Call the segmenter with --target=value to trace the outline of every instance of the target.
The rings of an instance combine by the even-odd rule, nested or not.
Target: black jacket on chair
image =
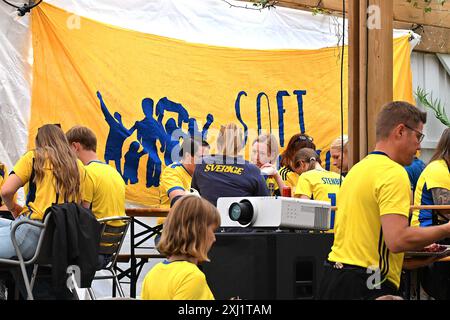
[[[66,203],[54,205],[46,210],[46,214],[50,212],[52,215],[48,225],[41,253],[39,260],[44,260],[52,265],[52,279],[53,285],[56,290],[66,288],[67,275],[67,268],[70,266],[78,266],[81,272],[80,277],[81,283],[77,284],[82,288],[90,287],[92,281],[95,275],[98,259],[98,254],[101,232],[101,225],[90,210],[74,203]]]

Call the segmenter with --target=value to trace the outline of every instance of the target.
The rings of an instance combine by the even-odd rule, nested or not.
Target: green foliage
[[[416,98],[417,98],[422,105],[434,111],[436,118],[442,122],[446,126],[450,127],[450,121],[446,115],[444,106],[439,99],[433,99],[432,94],[428,99],[429,94],[423,89],[419,87],[418,87],[415,93]]]
[[[262,9],[267,8],[274,8],[278,1],[270,0],[251,0],[252,3],[253,1],[253,6],[254,6],[258,7]]]
[[[446,2],[447,0],[405,0],[409,3],[415,8],[418,8],[423,7],[424,12],[426,13],[430,13],[432,10],[432,6],[433,2],[437,3],[439,5],[443,6]]]

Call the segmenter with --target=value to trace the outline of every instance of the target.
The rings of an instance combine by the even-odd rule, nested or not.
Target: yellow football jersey
[[[146,300],[214,300],[214,297],[207,283],[205,275],[199,269],[195,264],[185,261],[178,261],[170,262],[166,260],[163,262],[159,263],[152,268],[145,277],[142,286],[141,295],[141,299]]]
[[[12,172],[19,177],[24,184],[24,190],[26,197],[25,205],[21,214],[26,214],[30,219],[41,220],[43,219],[46,209],[50,207],[54,203],[64,203],[64,200],[62,196],[57,196],[55,185],[55,180],[52,171],[51,164],[48,162],[44,165],[45,173],[41,182],[34,182],[35,171],[33,165],[35,156],[34,151],[29,151],[22,156],[15,165]],[[78,160],[78,165],[81,179],[80,183],[81,193],[83,196],[86,174],[86,172],[82,163]],[[66,199],[69,201],[73,201],[73,199]]]
[[[299,176],[298,174],[287,167],[282,167],[281,169],[280,167],[279,173],[285,185],[291,187],[291,190],[295,190],[295,188],[296,188]]]
[[[430,163],[423,171],[418,180],[414,196],[414,206],[427,205],[434,205],[433,195],[431,189],[436,188],[441,188],[450,190],[450,174],[449,169],[445,160],[438,160]],[[432,210],[414,210],[412,215],[411,226],[423,226],[421,227],[431,226],[433,223]]]
[[[381,223],[381,216],[391,214],[403,215],[408,219],[410,204],[410,183],[406,170],[399,164],[393,161],[386,155],[380,152],[374,152],[353,167],[345,178],[337,196],[337,203],[338,211],[336,215],[334,243],[329,257],[329,261],[369,268],[378,268],[382,281],[388,280],[399,288],[404,253],[395,254],[389,251],[384,240]]]
[[[311,170],[301,174],[294,192],[295,196],[299,196],[304,195],[313,200],[330,202],[332,206],[336,206],[336,197],[341,184],[340,175],[334,172],[323,170]],[[330,229],[334,229],[335,212],[332,210]]]
[[[87,180],[83,199],[91,204],[91,209],[96,218],[99,219],[117,216],[125,216],[125,184],[123,179],[116,169],[105,163],[100,161],[92,161],[85,166],[87,173]],[[120,223],[112,222],[111,225],[120,225]]]
[[[175,190],[180,190],[189,191],[191,186],[192,177],[183,165],[184,164],[176,162],[168,166],[163,170],[160,181],[161,206],[166,207],[170,207],[169,193]]]

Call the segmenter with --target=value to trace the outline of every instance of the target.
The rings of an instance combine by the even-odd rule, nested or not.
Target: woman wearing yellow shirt
[[[15,217],[15,221],[0,219],[0,258],[8,259],[16,255],[11,239],[10,231],[14,224],[25,219],[42,220],[45,212],[53,203],[62,203],[66,201],[76,201],[80,202],[81,198],[80,178],[83,173],[82,163],[78,163],[76,156],[70,147],[62,130],[57,125],[45,125],[38,130],[35,142],[36,148],[21,157],[4,183],[1,189],[1,196],[8,209]],[[22,254],[25,259],[30,258],[35,252],[41,229],[28,224],[21,224],[16,231],[16,238]],[[25,186],[26,202],[23,208],[17,205],[14,200],[14,195],[21,186]]]
[[[320,159],[315,150],[307,148],[298,151],[294,159],[295,163],[295,171],[300,175],[294,193],[295,197],[303,199],[308,199],[331,202],[332,207],[336,205],[336,196],[339,190],[341,182],[339,174],[323,169],[320,163]],[[330,229],[334,229],[334,211],[332,211]]]
[[[142,287],[141,298],[147,300],[214,300],[214,297],[206,281],[206,277],[197,265],[202,262],[209,261],[207,255],[216,238],[214,232],[220,225],[220,216],[216,208],[206,200],[194,195],[186,195],[176,202],[170,211],[166,220],[161,239],[158,245],[158,250],[167,256],[167,260],[157,264],[149,271],[144,280]]]

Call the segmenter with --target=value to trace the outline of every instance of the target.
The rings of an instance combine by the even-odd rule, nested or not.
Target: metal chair
[[[48,236],[46,231],[51,217],[51,213],[47,213],[45,217],[43,222],[32,220],[26,219],[18,222],[12,227],[11,232],[11,238],[16,254],[17,259],[4,259],[0,258],[0,267],[15,267],[20,269],[21,273],[27,293],[27,299],[32,300],[34,299],[32,291],[34,285],[35,271],[37,271],[38,262],[41,251],[44,241],[44,237]],[[17,228],[24,224],[29,224],[37,227],[42,229],[41,233],[39,237],[37,246],[36,250],[34,254],[30,259],[26,260],[24,259],[20,250],[15,236]],[[30,281],[25,267],[30,265],[34,265],[34,269],[33,274],[31,281]]]
[[[93,280],[98,280],[113,279],[113,287],[117,287],[120,297],[125,297],[124,293],[115,270],[119,253],[123,243],[132,218],[125,216],[121,216],[119,217],[114,217],[101,219],[97,220],[104,225],[103,226],[100,242],[99,254],[104,255],[111,255],[111,258],[107,265],[99,270],[106,270],[112,274],[110,275],[95,276]],[[94,293],[92,288],[87,288],[89,295],[92,300],[96,300]],[[107,223],[115,221],[123,222],[121,226],[112,226]]]

